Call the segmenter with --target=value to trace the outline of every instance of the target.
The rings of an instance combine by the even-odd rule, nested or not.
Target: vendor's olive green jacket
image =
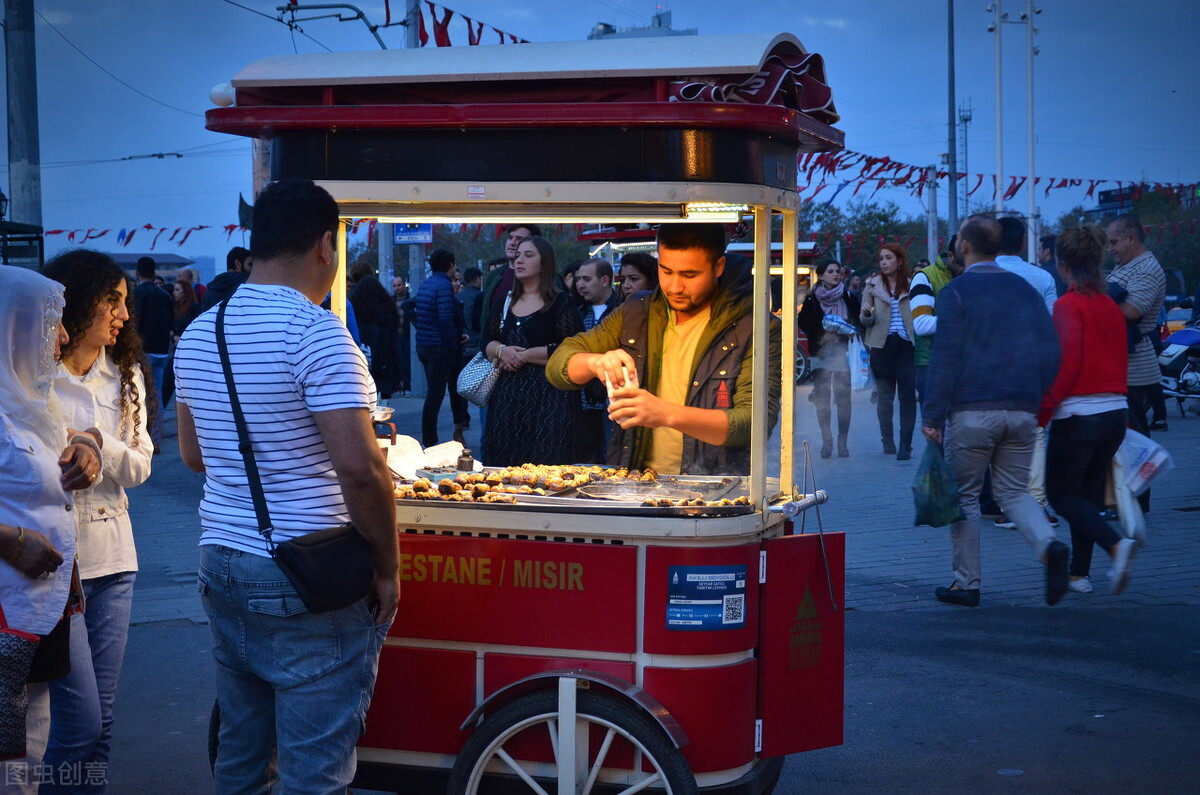
[[[685,435],[680,472],[688,474],[748,474],[750,458],[752,355],[752,294],[748,267],[728,264],[713,302],[710,320],[698,344],[692,364],[687,406],[726,411],[730,427],[724,446],[710,445]],[[668,304],[659,290],[634,294],[593,329],[569,338],[560,344],[546,366],[547,379],[559,389],[580,389],[566,375],[567,362],[574,353],[600,353],[623,347],[637,363],[638,382],[649,391],[657,393],[661,369],[663,335],[668,323]],[[614,429],[608,455],[609,465],[642,468],[650,453],[651,434],[649,428]],[[773,428],[780,410],[781,329],[779,320],[771,318],[769,337],[768,423]]]

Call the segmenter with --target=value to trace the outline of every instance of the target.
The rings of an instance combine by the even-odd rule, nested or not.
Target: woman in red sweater
[[[1053,508],[1070,526],[1072,542],[1069,589],[1085,594],[1093,591],[1089,577],[1093,543],[1110,553],[1112,561],[1108,574],[1113,594],[1125,590],[1135,546],[1132,539],[1122,539],[1101,516],[1105,479],[1112,459],[1123,440],[1127,423],[1127,343],[1125,318],[1117,305],[1107,294],[1100,268],[1106,238],[1098,227],[1090,226],[1063,232],[1057,239],[1058,271],[1071,288],[1054,305],[1053,319],[1062,351],[1060,367],[1056,379],[1044,397],[1039,417],[1041,424],[1050,423],[1046,467],[1046,491]]]

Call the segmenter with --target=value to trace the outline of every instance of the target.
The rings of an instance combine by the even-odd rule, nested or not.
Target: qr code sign
[[[745,595],[725,595],[723,598],[723,605],[722,624],[740,624],[744,623],[744,617]]]

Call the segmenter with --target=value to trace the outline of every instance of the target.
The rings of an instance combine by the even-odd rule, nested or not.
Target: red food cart
[[[748,498],[748,503],[658,507],[586,496],[520,496],[510,505],[397,500],[403,591],[401,609],[384,648],[366,731],[359,744],[357,785],[399,792],[767,792],[775,785],[785,755],[842,742],[844,537],[835,533],[793,533],[794,518],[825,497],[797,488],[793,389],[783,389],[779,428],[768,427],[767,379],[794,384],[796,282],[783,295],[783,371],[770,373],[766,356],[754,358],[752,471],[735,477],[679,476],[674,486]],[[754,224],[755,350],[766,350],[770,313],[769,262],[774,226],[785,273],[797,268],[796,161],[799,152],[836,149],[842,144],[820,59],[787,34],[695,37],[289,56],[260,60],[235,77],[236,103],[208,112],[208,128],[269,140],[271,177],[310,177],[332,192],[346,219],[457,223],[663,223],[703,219]]]

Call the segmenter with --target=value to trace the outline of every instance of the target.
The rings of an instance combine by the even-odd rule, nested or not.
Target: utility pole
[[[1028,262],[1036,262],[1040,229],[1040,218],[1037,210],[1034,183],[1035,166],[1034,161],[1035,143],[1034,120],[1034,56],[1038,53],[1038,49],[1034,44],[1034,37],[1038,30],[1034,23],[1034,16],[1041,13],[1041,9],[1034,9],[1033,0],[1027,0],[1026,11],[1021,17],[1027,27],[1027,153],[1028,157],[1027,188],[1028,212],[1027,228],[1028,234]]]
[[[6,81],[8,101],[8,141],[10,218],[14,221],[39,227],[43,224],[37,91],[37,79],[33,0],[4,0],[5,17]]]
[[[954,0],[947,0],[948,18],[948,131],[949,135],[948,148],[948,169],[949,189],[948,228],[952,235],[958,228],[957,192],[958,184],[957,151],[956,131],[957,127],[956,112],[955,39],[954,10]]]
[[[926,186],[929,197],[927,220],[927,257],[931,263],[936,262],[939,253],[938,240],[937,187],[937,165],[931,165],[926,168],[927,178]]]
[[[961,137],[962,141],[962,171],[970,180],[969,163],[968,130],[973,117],[973,105],[969,97],[966,106],[959,106],[958,120],[962,127]],[[969,195],[964,191],[963,197],[962,212],[963,217],[970,215],[969,206]]]
[[[987,30],[995,34],[995,94],[996,116],[996,163],[994,205],[997,212],[1003,211],[1004,207],[1003,129],[1002,58],[1002,26],[1007,16],[1001,9],[1001,0],[996,0],[985,9],[994,13],[994,20]]]

